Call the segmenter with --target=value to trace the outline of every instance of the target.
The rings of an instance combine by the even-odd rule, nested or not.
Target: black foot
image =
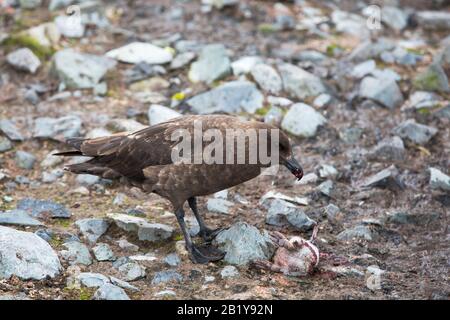
[[[224,230],[223,228],[219,228],[212,230],[208,228],[202,230],[200,230],[199,235],[204,241],[208,243],[212,241],[222,230]]]
[[[212,261],[218,261],[222,259],[225,255],[225,253],[218,249],[210,245],[205,245],[197,246],[193,245],[192,247],[191,254],[191,259],[194,263],[205,264]]]

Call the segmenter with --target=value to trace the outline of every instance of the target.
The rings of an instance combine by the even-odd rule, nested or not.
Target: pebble
[[[110,247],[106,244],[104,243],[100,243],[93,247],[92,250],[97,261],[114,261],[116,258]]]
[[[272,66],[265,64],[256,64],[251,70],[251,74],[253,78],[262,90],[271,94],[275,94],[275,95],[279,94],[282,89],[282,82],[281,78],[277,72]]]
[[[42,65],[39,59],[30,49],[26,48],[22,48],[14,51],[10,53],[6,56],[6,61],[12,66],[18,70],[25,71],[34,74],[38,69]]]
[[[271,201],[269,207],[266,217],[266,223],[270,225],[280,226],[278,227],[290,226],[300,231],[307,231],[313,228],[316,224],[316,222],[308,217],[301,209],[290,203],[286,201],[277,199]]]
[[[165,271],[162,271],[156,272],[151,282],[152,285],[156,285],[169,282],[174,282],[181,283],[183,279],[182,275],[174,270],[169,270]]]
[[[229,211],[232,206],[234,206],[234,203],[230,201],[224,199],[216,198],[209,198],[207,202],[207,210],[211,212],[225,214],[229,214]]]
[[[236,267],[232,266],[225,266],[220,272],[222,279],[231,278],[233,278],[239,276],[239,273]]]
[[[33,279],[34,280],[42,280],[48,277],[53,278],[58,275],[63,270],[57,255],[47,242],[33,233],[20,231],[7,227],[0,226],[0,254],[1,258],[0,271],[0,279],[8,279],[15,276],[23,280]]]
[[[226,254],[223,260],[227,263],[237,265],[244,265],[254,260],[261,259],[266,260],[271,258],[274,252],[274,246],[266,232],[261,233],[258,229],[244,222],[237,222],[228,229],[220,232],[214,240],[214,243],[218,245],[219,249],[223,250]]]
[[[319,127],[323,125],[327,122],[326,118],[322,116],[319,112],[315,111],[312,107],[306,104],[302,103],[297,103],[292,105],[282,121],[281,127],[288,132],[296,136],[305,137],[310,137],[315,136]]]
[[[181,259],[179,257],[176,253],[171,253],[164,258],[164,262],[171,267],[175,267],[179,265],[181,263]]]
[[[320,78],[294,65],[290,64],[283,64],[277,67],[280,73],[283,83],[283,87],[285,91],[289,93],[292,97],[303,100],[309,97],[315,97],[322,93],[327,93],[328,91],[325,85]]]
[[[36,157],[33,154],[23,151],[18,150],[15,155],[15,159],[17,166],[23,169],[29,170],[33,169],[34,165],[36,161]]]
[[[70,265],[80,264],[88,266],[92,264],[92,258],[88,248],[83,244],[77,241],[70,241],[63,244],[63,245],[67,250],[60,251],[62,257],[68,261]]]
[[[203,47],[201,52],[197,61],[191,64],[191,67],[188,76],[190,80],[195,83],[200,82],[205,82],[209,84],[215,81],[223,78],[230,74],[231,68],[230,61],[227,54],[226,49],[223,44],[211,44]]]
[[[107,57],[115,59],[122,62],[134,64],[142,63],[146,63],[150,65],[157,64],[163,64],[171,62],[173,58],[172,53],[169,51],[149,43],[141,42],[134,42],[128,44],[124,46],[110,51],[106,53]]]
[[[431,167],[429,168],[430,176],[429,183],[432,189],[440,189],[446,191],[450,191],[450,176],[447,175],[443,173],[443,172],[436,168]]]
[[[23,141],[24,139],[23,135],[20,132],[13,121],[6,119],[1,119],[0,122],[0,131],[2,131],[10,140],[15,141]]]
[[[187,100],[187,104],[191,107],[193,112],[199,114],[209,114],[221,112],[224,113],[235,113],[244,111],[250,113],[254,113],[263,107],[263,96],[253,83],[246,81],[231,81],[208,91],[195,96]]]
[[[98,290],[94,293],[94,297],[92,297],[96,300],[130,300],[130,299],[123,289],[119,287],[109,283],[101,285]]]
[[[71,218],[71,213],[67,208],[61,204],[48,200],[40,200],[32,198],[26,198],[19,201],[17,205],[17,209],[20,209],[28,212],[34,217],[41,218],[46,216],[50,216],[52,218]]]
[[[78,228],[85,238],[91,243],[95,243],[107,230],[109,226],[109,222],[104,219],[92,218],[88,218],[84,219],[78,220],[75,223]]]
[[[427,143],[437,134],[438,130],[437,128],[432,127],[417,123],[416,123],[414,119],[408,119],[400,124],[395,128],[394,128],[393,132],[402,138],[407,139],[411,141],[416,144],[423,145]]]

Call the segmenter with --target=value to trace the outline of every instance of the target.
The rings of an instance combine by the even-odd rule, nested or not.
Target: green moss
[[[333,44],[328,45],[326,49],[326,54],[329,56],[335,56],[335,54],[339,51],[341,51],[345,49],[339,45],[335,43],[331,43]]]
[[[33,51],[35,55],[41,59],[45,59],[53,55],[55,51],[54,49],[42,45],[34,38],[28,35],[24,34],[15,34],[6,39],[3,43],[6,47],[26,47]]]
[[[62,239],[58,238],[51,238],[49,242],[52,247],[55,248],[60,248],[64,242]]]
[[[258,26],[258,30],[262,33],[268,34],[273,33],[277,31],[276,27],[272,24],[267,23],[263,23]]]
[[[420,74],[415,78],[413,83],[414,87],[421,90],[432,91],[437,89],[440,88],[440,82],[438,74],[432,71],[433,70],[429,70],[425,72],[421,74]]]
[[[71,299],[80,300],[91,300],[93,296],[94,292],[94,288],[89,288],[83,287],[79,288],[65,287],[64,289],[65,293],[69,295]]]
[[[263,116],[264,116],[269,112],[270,108],[270,106],[266,106],[264,107],[263,107],[259,109],[257,109],[255,113],[258,115]]]
[[[62,227],[67,228],[71,226],[71,222],[70,219],[66,219],[60,218],[62,219],[54,219],[55,223],[56,224]]]
[[[180,234],[175,236],[174,235],[174,240],[177,241],[183,240],[184,239],[182,235]]]

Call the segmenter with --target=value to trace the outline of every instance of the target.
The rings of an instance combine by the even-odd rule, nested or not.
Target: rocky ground
[[[350,299],[449,299],[450,115],[450,6],[448,1],[282,1],[142,1],[0,0],[0,287],[0,298],[11,299]],[[75,176],[62,171],[63,159],[50,155],[65,148],[61,141],[72,136],[97,137],[120,131],[131,131],[178,116],[190,114],[228,113],[279,125],[290,134],[306,174],[299,183],[283,168],[276,177],[265,175],[235,188],[200,200],[200,208],[211,226],[233,226],[218,237],[216,244],[228,252],[223,262],[195,266],[186,257],[181,235],[167,200],[88,175]],[[340,264],[322,260],[311,275],[295,277],[253,268],[249,262],[255,259],[270,259],[275,251],[266,231],[279,231],[286,235],[308,238],[315,224],[320,227],[316,244],[321,252],[339,258]],[[194,219],[188,213],[191,234],[199,231]]]

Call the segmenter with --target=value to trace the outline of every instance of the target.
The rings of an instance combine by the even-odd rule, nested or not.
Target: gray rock
[[[253,78],[258,84],[262,90],[272,94],[278,94],[282,89],[282,82],[281,78],[277,72],[272,66],[265,64],[256,64],[251,70],[251,74]]]
[[[337,220],[339,212],[341,211],[339,207],[333,204],[330,204],[326,206],[325,211],[326,216],[327,214],[327,218],[330,222],[334,222]]]
[[[110,276],[110,279],[111,283],[124,289],[136,292],[140,289],[132,285],[127,282],[114,277]]]
[[[42,175],[41,181],[44,183],[53,183],[64,175],[64,171],[60,169],[55,169],[50,172],[43,172]]]
[[[3,152],[11,150],[13,147],[12,143],[11,142],[8,138],[1,136],[0,137],[0,152]]]
[[[139,246],[136,245],[131,243],[125,239],[120,239],[122,240],[118,240],[117,243],[121,249],[122,249],[129,252],[138,252],[139,250]]]
[[[148,116],[150,125],[154,125],[165,122],[174,118],[180,117],[181,115],[180,113],[174,110],[164,106],[155,104],[152,104],[149,108],[148,112]]]
[[[176,282],[181,283],[183,279],[182,275],[176,271],[174,270],[166,270],[168,271],[164,271],[156,272],[151,282],[152,285],[156,285],[169,282]]]
[[[17,166],[23,169],[31,170],[33,168],[36,161],[36,157],[32,154],[24,151],[18,150],[15,155],[15,159]]]
[[[221,112],[226,113],[236,113],[244,111],[250,113],[254,113],[259,109],[263,107],[263,96],[253,83],[246,81],[232,81],[206,92],[193,97],[187,100],[187,104],[191,107],[193,112],[199,114],[208,114]]]
[[[294,59],[300,61],[307,61],[315,63],[320,63],[328,60],[328,57],[324,54],[318,51],[312,50],[304,50],[295,55]]]
[[[94,297],[92,297],[96,300],[130,300],[130,299],[123,289],[119,287],[109,283],[108,283],[99,287],[99,289],[94,293]]]
[[[81,135],[80,134],[82,122],[80,118],[76,116],[71,115],[58,118],[41,117],[36,119],[34,124],[33,137],[38,138],[47,138],[59,140],[65,139],[77,136]]]
[[[232,266],[225,266],[220,272],[222,279],[231,278],[233,278],[239,276],[239,272],[236,267]]]
[[[416,65],[418,61],[422,60],[422,56],[417,54],[412,53],[401,47],[397,47],[392,53],[392,57],[393,57],[396,63],[403,65]]]
[[[160,291],[155,294],[156,297],[175,297],[176,295],[176,293],[172,290],[162,290],[164,291]]]
[[[445,191],[450,191],[450,176],[447,175],[438,169],[430,167],[429,169],[430,173],[430,179],[429,181],[431,188],[438,189],[447,190]]]
[[[209,198],[207,202],[207,210],[211,212],[226,214],[229,214],[229,211],[230,207],[234,206],[234,203],[230,201],[224,199],[216,198]]]
[[[390,109],[393,109],[399,106],[403,103],[403,96],[396,82],[391,79],[370,77],[366,77],[362,80],[359,92],[359,96],[365,98],[373,100]]]
[[[80,282],[83,285],[90,288],[95,287],[99,287],[110,282],[109,278],[101,274],[97,273],[83,272],[78,275],[77,278]]]
[[[107,83],[105,82],[101,82],[97,84],[96,84],[93,89],[93,94],[97,96],[105,96],[107,94],[108,90]]]
[[[13,121],[6,119],[1,119],[0,122],[0,131],[2,131],[10,140],[17,141],[22,141],[25,139],[15,125]]]
[[[123,214],[115,214],[110,216],[118,227],[126,231],[136,233],[140,241],[149,241],[153,242],[158,241],[162,241],[171,238],[173,234],[174,230],[171,226],[166,225],[157,223],[150,223],[144,219],[139,217],[135,217]]]
[[[174,231],[173,227],[164,224],[156,223],[152,223],[146,224],[140,226],[138,230],[138,236],[139,240],[144,241],[148,241],[155,242],[164,240],[169,239],[173,236]]]
[[[17,209],[8,211],[4,212],[0,212],[0,224],[7,225],[11,225],[32,226],[39,226],[43,224],[39,221],[33,218],[25,211]]]
[[[219,233],[213,242],[218,245],[220,249],[227,253],[226,254],[223,260],[227,263],[237,265],[244,265],[251,261],[259,259],[269,259],[272,257],[275,248],[268,235],[265,231],[261,234],[259,230],[253,226],[251,226],[244,222],[238,222],[230,227],[230,228]]]
[[[429,142],[431,138],[437,134],[438,130],[437,128],[432,127],[417,123],[416,123],[414,119],[408,119],[395,128],[394,128],[393,132],[402,138],[407,139],[417,144],[423,145]]]
[[[164,64],[170,62],[173,58],[172,54],[169,51],[149,43],[139,42],[134,42],[124,46],[110,51],[106,53],[106,56],[120,61],[122,62],[135,64],[142,63],[146,63],[150,65],[159,64]]]
[[[86,89],[95,87],[105,75],[107,71],[115,67],[116,63],[114,60],[101,56],[76,52],[72,49],[64,49],[56,53],[53,58],[53,68],[56,75],[58,76],[59,80],[65,84],[67,88],[74,89]]]
[[[94,175],[86,174],[80,174],[76,176],[76,180],[78,184],[85,186],[91,186],[95,184],[100,182],[100,177]]]
[[[67,208],[60,204],[52,201],[46,200],[41,200],[30,198],[26,198],[19,201],[17,205],[17,209],[20,209],[26,211],[34,217],[40,218],[45,216],[49,216],[52,218],[71,218],[71,213]]]
[[[359,15],[353,13],[337,10],[333,10],[331,17],[332,21],[335,25],[336,31],[362,38],[367,38],[370,34],[369,30],[366,24],[366,19],[365,19]]]
[[[100,243],[93,247],[92,250],[97,261],[114,261],[116,258],[113,252],[109,246],[110,245],[108,245],[104,243]]]
[[[294,65],[285,63],[278,66],[278,70],[280,73],[283,83],[284,90],[294,97],[300,99],[305,99],[309,97],[313,97],[317,96],[322,93],[326,93],[328,92],[327,88],[320,78]]]
[[[174,267],[178,266],[181,262],[181,260],[179,256],[175,253],[171,253],[164,258],[164,262],[168,265],[172,267]]]
[[[70,241],[63,244],[63,246],[68,249],[60,251],[62,257],[69,262],[70,265],[80,264],[85,265],[91,265],[93,261],[90,253],[88,248],[83,244],[77,241]]]
[[[245,56],[231,63],[231,67],[235,76],[237,76],[249,73],[255,65],[256,65],[263,62],[262,61],[261,57],[255,56]]]
[[[333,98],[331,95],[324,93],[316,97],[313,102],[313,106],[314,106],[317,108],[322,108],[331,104],[333,100]]]
[[[230,61],[227,54],[226,49],[222,44],[212,44],[204,46],[201,52],[197,61],[191,64],[191,67],[188,76],[190,80],[195,83],[198,82],[202,82],[211,83],[215,81],[223,78],[230,74],[231,70]]]
[[[390,137],[386,138],[381,141],[369,152],[368,156],[372,159],[394,161],[399,161],[404,160],[406,156],[406,151],[402,140],[399,136]]]
[[[350,60],[359,61],[364,61],[368,59],[377,58],[382,52],[389,51],[395,48],[396,44],[392,39],[379,38],[375,43],[369,40],[363,42],[359,45],[352,51],[348,57]]]
[[[335,188],[334,184],[332,180],[327,180],[323,182],[317,187],[317,188],[322,194],[334,199],[335,195]]]
[[[196,53],[188,51],[179,54],[173,59],[170,65],[170,69],[177,69],[182,68],[191,62],[196,57]]]
[[[354,67],[351,72],[350,75],[355,78],[360,79],[368,75],[373,72],[376,68],[376,64],[374,60],[371,60],[373,59],[362,62]]]
[[[417,11],[414,16],[416,22],[422,27],[429,30],[450,30],[450,13],[445,11]]]
[[[350,229],[347,229],[338,234],[337,237],[339,240],[346,241],[350,241],[356,239],[363,239],[368,241],[372,241],[374,237],[374,236],[371,230],[368,226],[362,225],[358,225]]]
[[[334,166],[326,164],[322,164],[319,169],[319,176],[322,178],[327,178],[334,179],[337,177],[338,173],[338,171]]]
[[[105,219],[91,218],[83,219],[74,222],[80,230],[84,237],[91,243],[95,243],[107,230],[109,226],[109,222]]]
[[[48,154],[47,154],[45,158],[41,161],[40,166],[43,168],[49,168],[54,167],[57,165],[61,164],[64,160],[62,157],[53,155],[55,153],[59,152],[59,150],[53,150]]]
[[[59,31],[62,36],[69,38],[82,38],[85,32],[85,26],[81,21],[75,21],[69,16],[63,15],[61,16],[57,16],[54,20],[54,22]]]
[[[358,183],[359,186],[364,188],[369,187],[383,187],[392,185],[395,186],[402,186],[398,180],[398,170],[393,164],[391,166],[379,172],[364,179]]]
[[[381,11],[381,19],[383,23],[384,23],[392,29],[399,31],[403,30],[407,25],[408,23],[408,16],[404,11],[399,8],[392,6],[384,6]]]
[[[282,121],[284,114],[282,109],[278,107],[272,106],[269,110],[264,116],[264,122],[279,127]]]
[[[416,89],[428,91],[435,91],[447,93],[450,92],[450,87],[449,83],[448,78],[443,68],[439,63],[434,62],[430,64],[426,70],[416,75],[413,81],[413,84]]]
[[[41,63],[39,59],[30,49],[26,48],[22,48],[9,53],[6,57],[6,61],[12,66],[18,70],[25,71],[34,74],[37,70],[40,67]]]
[[[125,131],[130,132],[134,132],[142,129],[146,127],[146,126],[139,122],[133,119],[112,119],[114,120],[110,120],[107,124],[107,128],[113,132],[121,132]]]
[[[286,201],[277,199],[271,201],[266,218],[266,223],[270,225],[280,226],[281,227],[290,226],[300,231],[307,231],[313,228],[317,223],[313,220],[308,217],[301,209],[290,203]]]
[[[306,137],[311,137],[315,135],[319,126],[326,124],[326,119],[318,112],[314,110],[311,106],[303,103],[297,103],[292,105],[290,109],[284,118],[281,125],[283,129],[292,134],[297,136]]]
[[[26,9],[33,9],[37,8],[42,5],[42,0],[19,0],[20,7]]]
[[[442,100],[442,98],[438,95],[432,92],[422,91],[417,91],[413,93],[409,96],[408,102],[408,106],[415,109],[432,108],[439,105]]]
[[[37,280],[41,280],[50,277],[52,278],[58,275],[62,269],[60,262],[57,255],[46,241],[32,233],[20,231],[11,228],[0,226],[0,254],[1,258],[0,269],[0,279],[8,279],[12,276],[16,276],[24,280],[32,279]]]
[[[108,136],[112,134],[110,131],[104,128],[95,128],[87,132],[87,133],[85,137],[90,139],[95,138]],[[60,158],[62,157],[57,157]]]

